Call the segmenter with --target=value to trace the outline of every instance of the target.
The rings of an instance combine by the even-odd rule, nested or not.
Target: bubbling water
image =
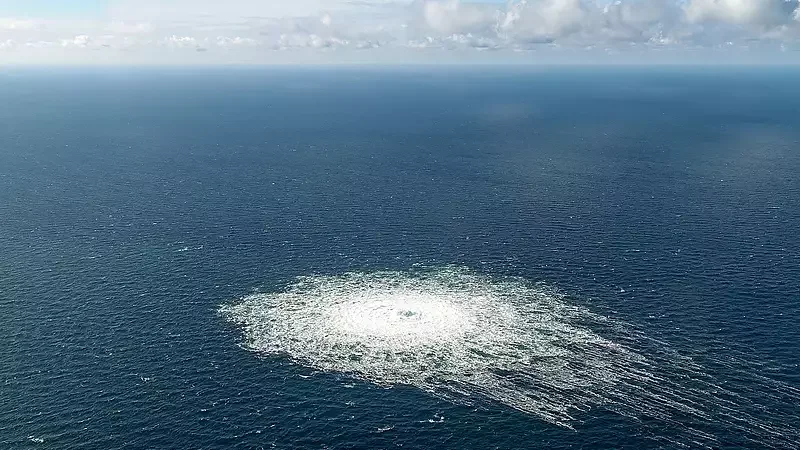
[[[441,269],[415,272],[349,273],[337,276],[302,276],[282,292],[254,294],[220,308],[224,316],[244,329],[244,347],[260,354],[286,357],[299,364],[322,371],[342,373],[383,386],[410,385],[455,403],[471,404],[482,399],[496,402],[571,429],[578,413],[599,406],[636,419],[646,417],[668,425],[670,432],[659,439],[663,444],[714,447],[721,443],[708,429],[733,430],[745,443],[778,448],[795,448],[800,434],[792,419],[763,407],[738,392],[753,392],[758,385],[758,395],[791,409],[800,399],[800,391],[724,361],[741,385],[734,390],[725,387],[696,363],[630,327],[570,303],[566,297],[550,287],[516,278],[493,279],[463,268],[449,267]],[[642,352],[642,342],[649,343],[651,352]]]
[[[471,319],[456,305],[444,298],[437,297],[423,292],[390,292],[370,292],[363,296],[348,300],[329,311],[328,319],[335,323],[338,330],[345,330],[356,339],[374,339],[380,341],[381,345],[390,346],[395,349],[402,347],[410,349],[416,346],[423,346],[439,341],[446,341],[466,332],[474,325]]]
[[[382,385],[408,384],[454,401],[468,402],[476,396],[491,399],[558,424],[569,426],[571,411],[587,409],[592,404],[600,402],[621,377],[631,377],[632,363],[641,359],[638,355],[600,336],[581,323],[602,318],[565,302],[562,296],[549,288],[515,279],[494,281],[463,269],[451,268],[432,272],[411,274],[397,272],[353,273],[337,276],[302,277],[285,292],[253,295],[234,305],[223,307],[223,312],[245,329],[246,347],[261,353],[284,355],[301,364],[324,371],[345,373]]]

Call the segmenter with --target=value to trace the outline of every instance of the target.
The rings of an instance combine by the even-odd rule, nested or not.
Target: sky
[[[0,64],[70,64],[293,64],[518,63],[800,63],[800,9],[796,0],[311,0],[0,0]]]

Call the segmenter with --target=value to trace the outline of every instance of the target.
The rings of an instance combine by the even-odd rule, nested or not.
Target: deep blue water
[[[556,286],[575,303],[630,325],[648,339],[638,344],[643,353],[656,355],[665,347],[698,364],[709,377],[734,394],[696,426],[706,434],[685,445],[724,448],[797,448],[800,431],[800,169],[800,93],[797,69],[424,69],[7,69],[0,74],[0,449],[266,448],[674,448],[685,424],[682,418],[628,417],[601,407],[578,413],[573,431],[491,402],[457,406],[410,387],[386,389],[337,374],[316,373],[280,357],[259,358],[240,347],[240,331],[220,317],[217,308],[257,289],[276,290],[302,275],[457,265],[490,275],[518,276]],[[725,425],[725,411],[734,411],[782,430],[778,435]]]

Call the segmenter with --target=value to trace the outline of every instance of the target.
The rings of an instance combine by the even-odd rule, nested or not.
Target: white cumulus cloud
[[[88,46],[92,39],[87,35],[78,35],[68,39],[64,39],[60,41],[62,47],[75,47],[84,48]]]
[[[687,20],[694,22],[715,21],[733,24],[741,24],[765,26],[780,24],[790,20],[792,13],[797,8],[797,2],[782,0],[691,0],[686,7]]]

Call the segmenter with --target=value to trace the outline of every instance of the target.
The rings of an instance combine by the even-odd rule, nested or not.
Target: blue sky
[[[770,62],[793,63],[800,62],[800,11],[795,0],[338,0],[0,0],[0,64],[235,64],[456,62],[574,63],[593,62]]]
[[[48,18],[70,16],[102,16],[111,1],[109,0],[5,0],[0,0],[0,16],[29,17]]]

